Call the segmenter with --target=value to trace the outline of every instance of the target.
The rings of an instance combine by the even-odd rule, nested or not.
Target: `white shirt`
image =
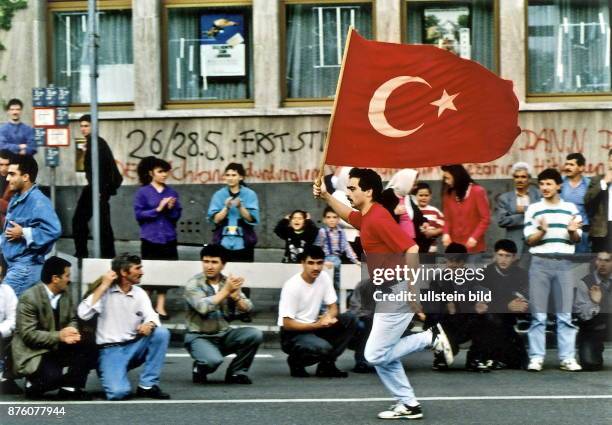
[[[6,284],[0,284],[0,334],[3,338],[7,338],[11,336],[15,328],[16,320],[16,311],[18,300],[12,288]]]
[[[50,303],[53,310],[56,310],[60,299],[63,293],[55,294],[50,290],[46,284],[44,286],[46,290],[49,300]]]
[[[300,272],[284,283],[280,296],[278,326],[283,326],[283,318],[287,317],[303,323],[314,323],[318,320],[321,304],[329,305],[337,302],[337,296],[334,289],[332,280],[326,272],[321,273],[311,285],[302,279]]]
[[[133,285],[128,293],[124,293],[118,285],[114,284],[105,292],[95,305],[91,305],[93,294],[81,302],[78,307],[78,316],[84,320],[88,320],[98,314],[96,337],[96,344],[104,344],[130,341],[138,337],[137,327],[143,323],[152,322],[161,327],[158,314],[154,311],[149,297],[143,289]]]

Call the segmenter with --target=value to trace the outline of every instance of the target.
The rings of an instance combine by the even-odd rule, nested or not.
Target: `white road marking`
[[[187,353],[168,353],[167,352],[166,357],[175,358],[190,358],[191,356]],[[274,358],[274,356],[270,354],[257,354],[256,353],[255,358]],[[236,357],[236,354],[230,354],[226,356],[228,358],[232,358]]]
[[[192,400],[153,400],[145,399],[121,401],[110,401],[106,400],[92,401],[16,401],[0,402],[0,405],[93,405],[118,404],[237,404],[235,403],[246,404],[252,403],[259,404],[306,403],[341,403],[384,402],[394,401],[392,398],[330,398],[326,399],[312,398],[287,398],[285,399],[238,399],[200,400],[196,399]],[[558,400],[577,399],[581,400],[608,399],[612,399],[612,395],[535,395],[531,396],[463,396],[418,397],[422,401],[469,401],[473,400],[477,401],[486,400]]]

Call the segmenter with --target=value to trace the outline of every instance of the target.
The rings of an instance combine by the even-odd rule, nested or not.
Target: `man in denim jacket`
[[[226,371],[225,382],[233,384],[252,384],[251,380],[246,374],[263,339],[262,332],[258,329],[249,327],[231,328],[228,323],[233,309],[241,313],[251,311],[253,305],[240,289],[245,281],[242,277],[225,276],[221,273],[226,263],[225,249],[219,245],[205,245],[199,256],[202,260],[203,272],[196,275],[187,282],[184,295],[188,305],[187,317],[187,333],[185,337],[185,347],[194,359],[193,370],[193,383],[206,383],[208,374],[213,372],[221,365],[225,356],[232,353],[237,354]]]
[[[0,239],[0,246],[8,266],[7,273],[4,282],[13,288],[17,296],[35,284],[40,280],[42,267],[45,257],[51,250],[53,245],[61,235],[61,225],[58,217],[49,199],[41,192],[36,184],[38,169],[37,161],[32,156],[20,156],[15,158],[9,166],[7,178],[9,186],[15,193],[9,204],[2,235]]]

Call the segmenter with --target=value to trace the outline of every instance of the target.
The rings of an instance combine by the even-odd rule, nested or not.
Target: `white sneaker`
[[[383,419],[419,419],[423,417],[421,406],[419,405],[412,407],[406,405],[400,402],[390,407],[390,410],[385,411],[378,413],[378,418]]]
[[[528,371],[538,372],[542,370],[543,369],[543,365],[544,359],[536,357],[532,358],[531,358],[527,368]]]
[[[439,322],[436,326],[431,328],[432,334],[433,335],[432,348],[435,353],[443,353],[447,366],[449,366],[454,362],[454,357],[451,345],[440,323]]]
[[[560,368],[561,370],[574,372],[575,371],[581,371],[582,367],[578,364],[575,358],[570,358],[563,360],[560,364]]]

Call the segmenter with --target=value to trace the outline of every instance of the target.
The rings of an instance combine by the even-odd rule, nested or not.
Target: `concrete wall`
[[[274,184],[253,184],[248,186],[258,193],[261,215],[261,223],[256,229],[260,248],[283,248],[284,244],[273,232],[274,227],[279,220],[294,209],[306,209],[318,224],[325,205],[322,201],[315,200],[311,195],[311,183],[276,183]],[[205,221],[205,213],[213,194],[221,185],[176,185],[183,208],[183,215],[178,224],[179,243],[188,244],[200,244],[210,241],[213,227]],[[115,237],[121,240],[139,240],[139,227],[133,215],[132,202],[137,186],[122,186],[117,196],[113,197],[111,203],[112,221]],[[71,235],[71,219],[80,191],[80,187],[61,187],[58,191],[57,209],[66,237]],[[480,182],[487,189],[490,205],[494,208],[495,198],[498,194],[511,189],[512,184],[510,180],[484,180]],[[504,233],[493,221],[487,234],[487,245],[491,247],[494,241],[502,237]],[[433,205],[440,205],[439,195],[440,181],[430,181],[434,194]]]

